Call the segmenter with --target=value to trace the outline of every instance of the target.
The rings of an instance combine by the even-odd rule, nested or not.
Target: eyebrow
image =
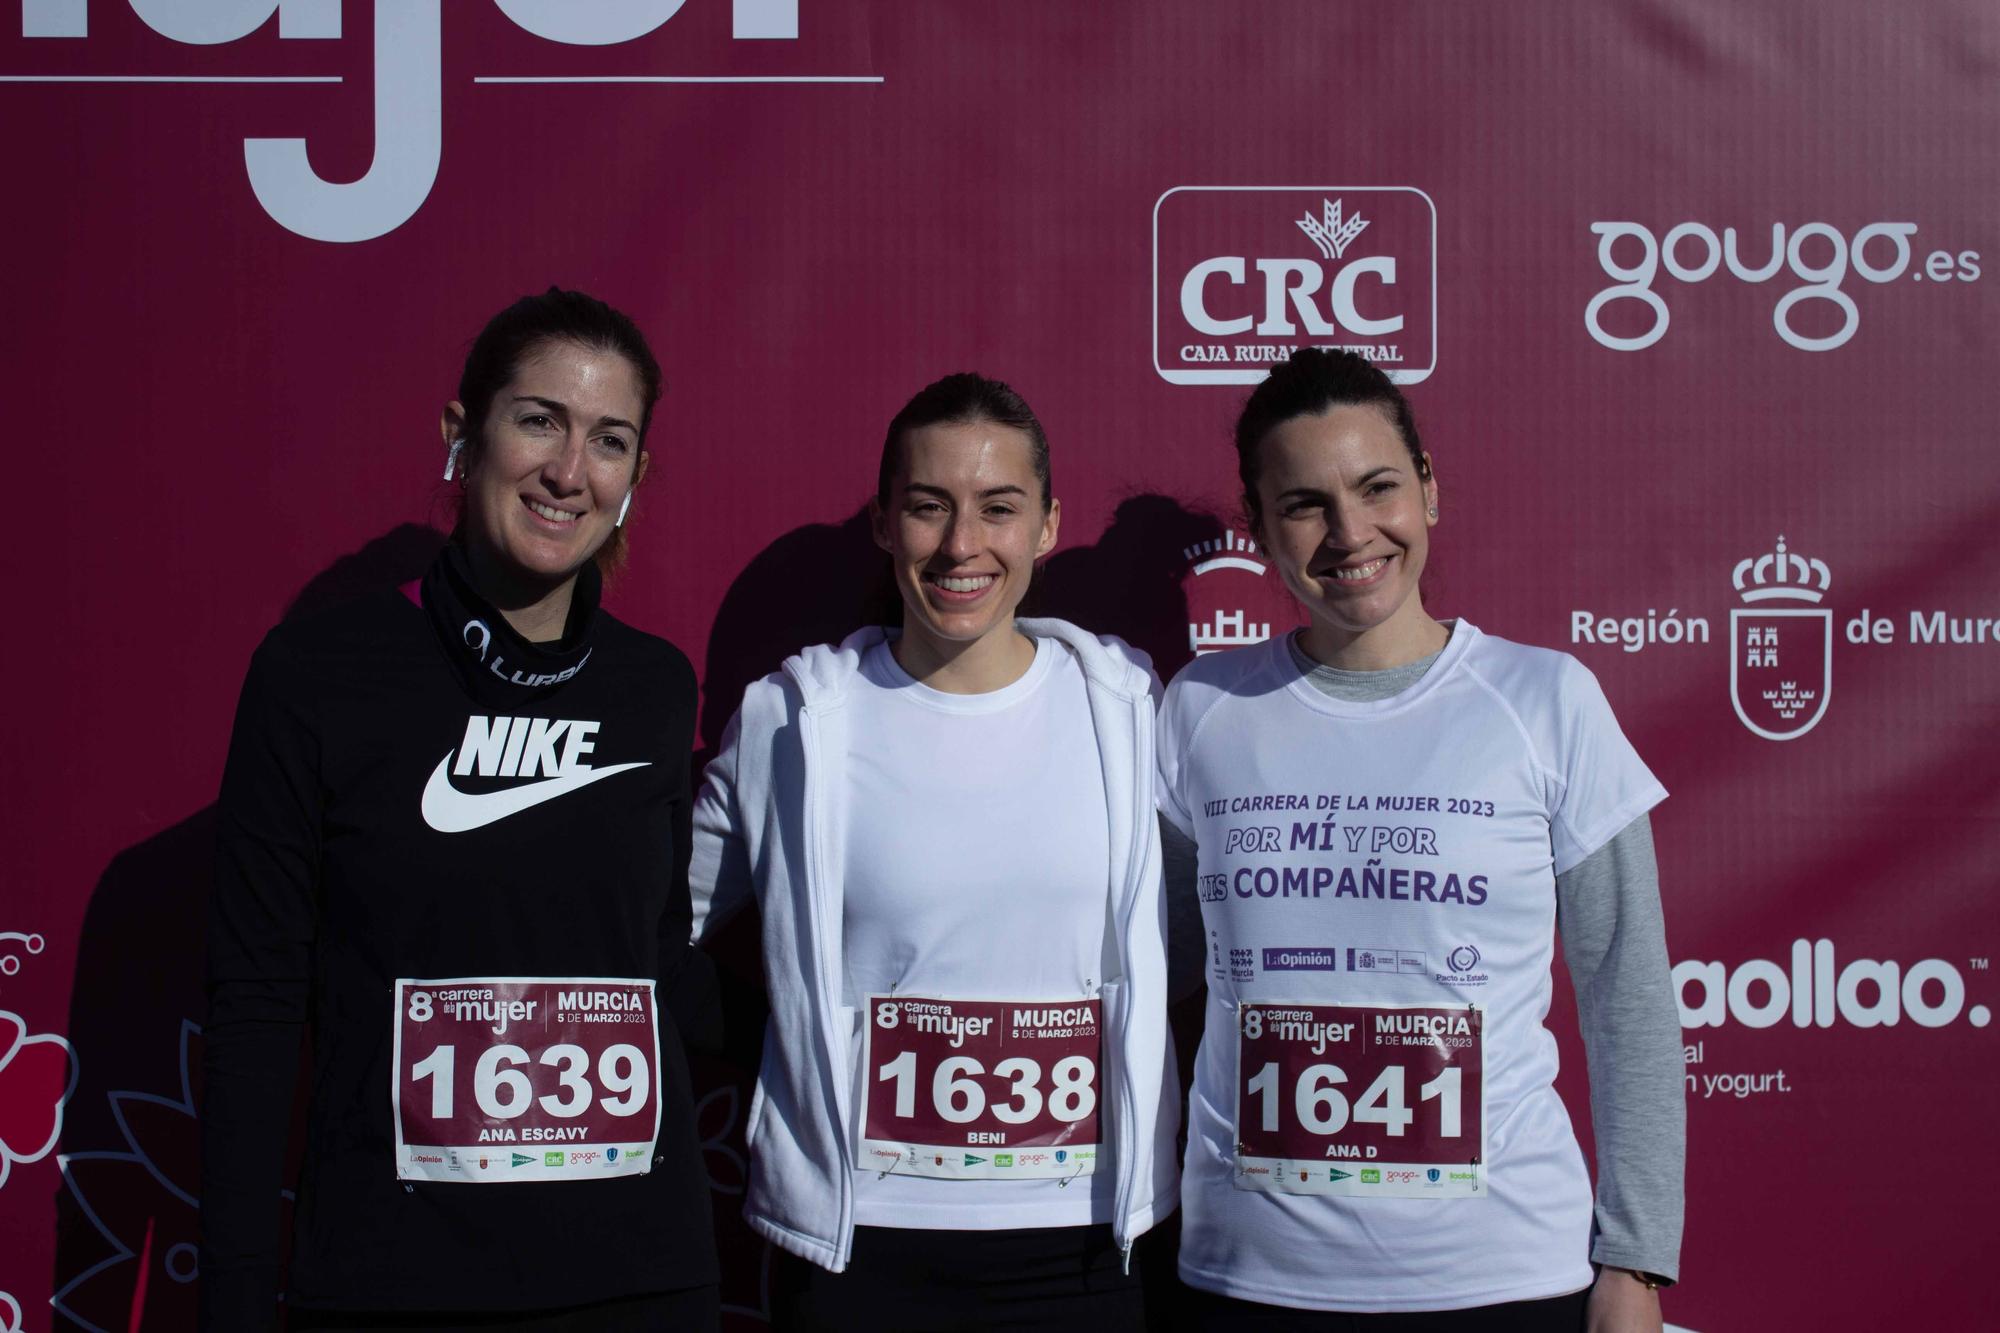
[[[1019,485],[1007,484],[986,489],[977,493],[977,498],[986,499],[1004,495],[1013,495],[1024,496],[1028,493]],[[905,485],[906,492],[919,492],[948,500],[953,498],[951,492],[944,488],[919,482],[910,482]]]
[[[1366,472],[1356,481],[1357,485],[1364,484],[1384,474],[1397,475],[1401,471],[1397,466],[1383,465]]]
[[[569,407],[560,401],[532,395],[517,395],[510,401],[518,403],[523,402],[533,403],[565,415],[569,414]],[[607,416],[599,419],[599,425],[624,427],[637,435],[639,427],[622,418]]]

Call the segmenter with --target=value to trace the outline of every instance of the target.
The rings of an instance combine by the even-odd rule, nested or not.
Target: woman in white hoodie
[[[774,1323],[781,1328],[1140,1328],[1144,1316],[1130,1246],[1175,1204],[1176,1093],[1165,1024],[1165,934],[1152,784],[1155,679],[1143,654],[1060,621],[1015,619],[1037,561],[1055,546],[1061,509],[1050,493],[1047,438],[1029,406],[1004,383],[960,373],[924,388],[889,425],[871,514],[904,608],[902,629],[864,628],[838,646],[812,647],[747,692],[697,800],[692,874],[696,939],[755,895],[772,1011],[747,1130],[753,1163],[746,1218],[783,1252],[773,1278]]]

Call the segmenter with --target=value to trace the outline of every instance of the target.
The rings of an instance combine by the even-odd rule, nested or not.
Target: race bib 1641
[[[1237,1012],[1236,1187],[1290,1193],[1440,1198],[1477,1196],[1485,1191],[1482,1014],[1477,1006],[1401,1006],[1244,1003]]]

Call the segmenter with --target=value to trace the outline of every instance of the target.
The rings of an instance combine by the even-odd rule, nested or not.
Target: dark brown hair
[[[1260,526],[1262,517],[1258,491],[1261,445],[1274,429],[1295,417],[1320,414],[1339,406],[1368,405],[1379,407],[1397,431],[1421,480],[1431,477],[1411,408],[1398,387],[1368,359],[1351,352],[1304,348],[1276,366],[1249,396],[1237,420],[1234,438],[1245,505],[1253,532]]]

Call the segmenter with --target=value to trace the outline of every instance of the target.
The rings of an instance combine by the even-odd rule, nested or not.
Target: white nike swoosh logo
[[[489,793],[470,794],[459,791],[449,781],[448,771],[456,752],[448,754],[432,773],[422,794],[421,811],[426,823],[438,832],[453,833],[473,830],[616,774],[633,769],[649,766],[649,762],[626,763],[591,769]]]

